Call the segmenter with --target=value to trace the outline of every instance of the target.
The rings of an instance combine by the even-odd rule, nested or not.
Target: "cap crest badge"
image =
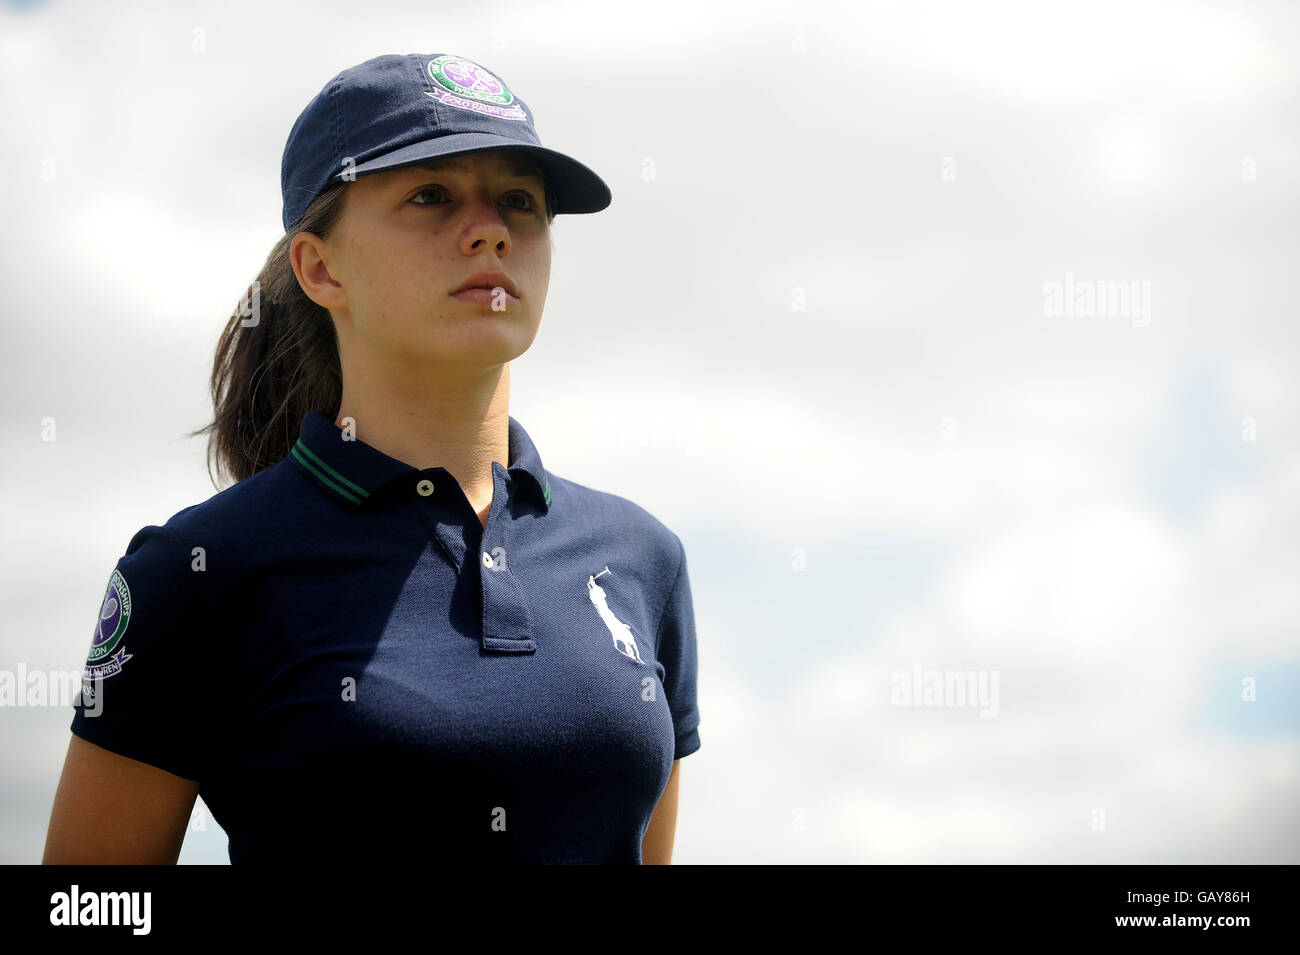
[[[485,68],[463,57],[447,54],[429,60],[427,71],[436,88],[425,93],[445,105],[482,113],[496,118],[526,121],[527,117],[504,81]]]

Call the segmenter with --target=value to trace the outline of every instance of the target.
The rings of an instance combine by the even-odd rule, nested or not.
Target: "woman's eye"
[[[522,211],[531,211],[535,206],[535,202],[531,194],[527,192],[517,191],[509,194],[506,200],[517,199],[523,199],[525,204],[513,206]],[[412,201],[419,205],[436,205],[441,203],[434,201],[415,201],[421,196],[431,193],[441,194],[445,192],[444,188],[440,186],[429,186],[423,188],[412,197]]]
[[[413,202],[418,197],[433,192],[442,192],[443,188],[439,186],[430,186],[421,189],[412,199]],[[433,205],[439,203],[431,202],[417,202],[416,205]]]

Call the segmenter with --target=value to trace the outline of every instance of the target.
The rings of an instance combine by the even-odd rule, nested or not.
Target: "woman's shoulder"
[[[176,538],[189,549],[195,547],[229,549],[256,547],[259,538],[273,538],[284,531],[284,525],[294,519],[293,494],[302,492],[293,482],[284,460],[214,493],[203,501],[189,505],[176,512],[159,525],[150,525],[141,531],[161,529]]]
[[[548,470],[547,474],[552,491],[551,515],[580,524],[587,524],[609,534],[636,534],[640,540],[656,544],[666,558],[676,559],[681,548],[680,539],[662,520],[641,505],[624,496],[559,477]]]

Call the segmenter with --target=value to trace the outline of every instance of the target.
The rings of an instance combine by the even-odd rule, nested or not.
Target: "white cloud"
[[[1027,0],[1004,0],[985,4],[933,3],[892,7],[887,12],[874,5],[856,5],[843,11],[852,24],[841,24],[836,36],[886,61],[899,72],[925,72],[984,85],[1007,97],[1072,105],[1091,101],[1116,91],[1140,88],[1201,102],[1240,100],[1261,87],[1276,88],[1293,81],[1284,52],[1273,38],[1281,34],[1274,26],[1251,18],[1244,10],[1219,4],[1162,2],[1129,3],[1117,0],[1083,4],[1042,4]],[[1285,20],[1294,15],[1290,10],[1276,5],[1268,12]]]

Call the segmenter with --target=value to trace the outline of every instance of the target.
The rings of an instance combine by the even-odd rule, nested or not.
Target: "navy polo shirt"
[[[675,761],[699,749],[696,639],[685,552],[679,536],[631,501],[560,478],[544,469],[537,449],[517,421],[509,418],[509,467],[493,461],[494,494],[485,527],[446,468],[417,469],[376,450],[319,411],[311,411],[290,454],[275,465],[134,535],[111,576],[94,634],[71,731],[95,744],[200,783],[200,796],[228,835],[231,863],[399,858],[424,862],[640,863],[640,844]]]

